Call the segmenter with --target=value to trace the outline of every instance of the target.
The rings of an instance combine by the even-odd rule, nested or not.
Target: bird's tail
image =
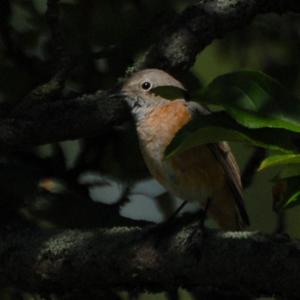
[[[225,230],[231,230],[235,231],[237,230],[241,230],[248,226],[248,223],[243,220],[245,219],[241,215],[237,206],[236,207],[236,202],[234,196],[231,191],[231,189],[226,185],[225,188],[220,190],[221,191],[216,192],[211,202],[208,212],[221,228]]]

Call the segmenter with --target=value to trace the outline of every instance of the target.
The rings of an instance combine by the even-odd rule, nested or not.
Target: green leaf
[[[295,164],[299,164],[298,168],[300,169],[300,154],[287,154],[283,155],[274,155],[269,157],[262,161],[262,162],[258,170],[260,171],[274,166],[278,166]]]
[[[279,202],[275,203],[275,210],[278,211],[278,210],[290,208],[300,204],[300,176],[295,176],[297,177],[292,177],[284,180],[285,190],[282,196],[282,198]]]
[[[153,88],[149,91],[151,92],[166,99],[172,100],[179,99],[185,99],[187,94],[187,91],[184,89],[178,87],[172,86],[160,86],[158,87]]]
[[[292,165],[289,165],[283,168],[283,170],[281,170],[279,176],[281,179],[285,179],[287,178],[299,176],[300,178],[300,165],[296,164]]]
[[[296,206],[300,204],[300,186],[299,184],[298,187],[299,190],[297,191],[293,194],[288,199],[285,203],[283,207],[284,209],[289,208]]]
[[[300,101],[288,93],[281,85],[281,84],[264,73],[252,71],[241,71],[223,75],[212,81],[200,94],[200,100],[210,104],[220,105],[239,123],[249,128],[262,128],[266,127],[275,128],[281,128],[296,132],[300,132]]]
[[[281,129],[271,129],[267,128],[259,129],[250,129],[240,125],[227,114],[224,112],[217,112],[208,115],[204,115],[198,118],[195,118],[179,131],[166,150],[165,154],[167,159],[190,148],[203,144],[212,143],[226,140],[227,141],[231,141],[242,142],[257,146],[280,151],[286,153],[290,153],[295,150],[288,131]]]

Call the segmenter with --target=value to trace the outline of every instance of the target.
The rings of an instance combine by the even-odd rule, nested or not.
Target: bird
[[[163,70],[157,69],[144,69],[133,74],[125,80],[121,88],[121,92],[130,108],[133,118],[139,142],[140,149],[145,162],[152,176],[171,194],[188,202],[197,202],[203,207],[207,206],[207,215],[213,218],[222,230],[240,230],[249,225],[249,218],[244,203],[240,172],[237,163],[228,143],[222,142],[199,145],[186,150],[168,159],[164,155],[166,149],[176,135],[178,131],[194,119],[212,113],[197,102],[188,101],[187,93],[183,93],[171,100],[154,91],[161,87],[172,87],[187,92],[182,83]]]

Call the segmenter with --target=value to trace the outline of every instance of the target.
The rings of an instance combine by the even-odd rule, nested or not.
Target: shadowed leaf
[[[196,118],[179,131],[173,140],[167,148],[165,154],[167,159],[190,148],[203,144],[212,143],[226,140],[227,141],[243,142],[248,144],[281,151],[281,152],[290,153],[295,150],[288,131],[281,129],[271,129],[267,128],[257,129],[251,129],[244,127],[239,124],[224,112],[218,112],[207,115],[201,116],[201,118]]]
[[[209,104],[221,105],[236,121],[245,126],[251,128],[262,128],[266,127],[275,128],[281,128],[296,132],[300,132],[300,101],[288,93],[281,84],[264,73],[251,71],[240,71],[223,75],[214,80],[205,88],[202,91],[199,99]]]
[[[166,99],[172,100],[179,99],[185,99],[187,95],[187,94],[186,90],[173,86],[160,86],[152,89],[151,88],[151,92]]]

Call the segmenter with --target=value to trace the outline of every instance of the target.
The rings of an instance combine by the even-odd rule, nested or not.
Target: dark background
[[[128,0],[124,1],[110,0],[60,1],[59,33],[53,38],[55,17],[46,14],[47,2],[42,0],[29,1],[23,0],[2,1],[0,3],[0,116],[5,116],[37,86],[46,82],[59,70],[64,69],[67,74],[64,88],[52,97],[69,98],[99,90],[112,88],[133,64],[158,37],[162,27],[172,21],[176,14],[194,1],[184,1]],[[0,168],[1,222],[8,223],[20,218],[44,228],[67,228],[105,226],[113,225],[113,218],[109,221],[100,213],[101,209],[94,201],[115,205],[122,215],[132,218],[162,221],[177,205],[172,199],[152,200],[163,191],[156,183],[150,180],[139,153],[133,132],[127,124],[116,128],[108,128],[105,135],[83,140],[10,150],[0,149]],[[215,41],[199,55],[193,67],[184,77],[186,85],[190,90],[195,90],[206,84],[218,75],[231,71],[243,69],[261,70],[278,79],[292,94],[299,95],[300,91],[299,77],[300,65],[300,18],[292,14],[280,16],[270,14],[258,17],[249,27],[227,35],[224,39]],[[271,180],[279,170],[258,173],[251,187],[245,191],[247,206],[252,223],[251,229],[272,232],[276,229],[278,218],[272,210]],[[285,216],[287,232],[293,237],[300,237],[299,207],[287,211]],[[233,148],[242,170],[253,150],[251,147],[234,144]],[[4,289],[2,299],[14,299],[16,292]]]

